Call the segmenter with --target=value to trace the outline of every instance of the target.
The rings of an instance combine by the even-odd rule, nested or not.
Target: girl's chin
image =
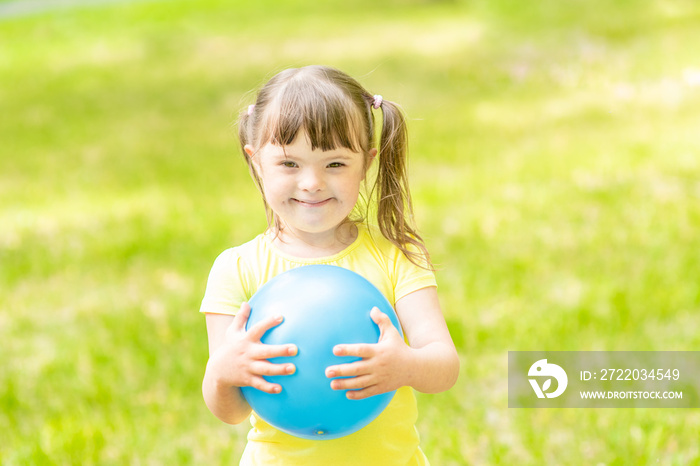
[[[297,222],[293,223],[282,223],[281,233],[294,237],[314,236],[319,237],[326,235],[337,239],[340,236],[345,236],[344,234],[348,232],[347,228],[353,228],[352,233],[355,227],[345,221],[340,221],[339,223],[331,226],[324,224],[319,224],[311,222],[301,223]]]

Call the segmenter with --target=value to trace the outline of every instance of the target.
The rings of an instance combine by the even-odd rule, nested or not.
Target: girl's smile
[[[308,201],[297,199],[292,199],[297,202],[301,205],[309,208],[318,207],[322,206],[331,201],[330,197],[329,199],[322,200],[316,201],[308,200]]]

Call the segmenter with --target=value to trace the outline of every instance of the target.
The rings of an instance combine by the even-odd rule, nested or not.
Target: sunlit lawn
[[[410,118],[412,183],[419,225],[439,266],[440,299],[464,364],[458,386],[443,395],[419,395],[422,446],[435,465],[484,464],[693,464],[700,461],[700,412],[696,409],[603,409],[519,410],[507,408],[507,350],[695,350],[700,348],[700,116],[699,5],[689,0],[610,2],[597,1],[355,2],[221,2],[207,1],[138,2],[69,9],[0,19],[0,464],[228,464],[238,462],[248,426],[229,427],[212,417],[201,400],[200,386],[207,355],[203,317],[197,313],[211,262],[221,250],[251,238],[265,227],[263,208],[238,151],[233,125],[238,111],[252,101],[249,92],[281,68],[314,63],[337,65],[362,81],[372,91],[403,104]]]

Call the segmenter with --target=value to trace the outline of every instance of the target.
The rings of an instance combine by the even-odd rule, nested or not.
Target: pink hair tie
[[[255,107],[255,104],[253,104],[248,106],[247,115],[252,115]]]
[[[379,109],[381,106],[383,101],[383,97],[380,95],[376,95],[372,96],[374,97],[373,103],[372,105],[374,109]]]

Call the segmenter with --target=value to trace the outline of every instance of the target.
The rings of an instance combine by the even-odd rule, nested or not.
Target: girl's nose
[[[324,188],[325,184],[322,175],[316,172],[316,170],[310,168],[303,171],[300,178],[299,182],[299,186],[303,191],[314,192],[320,191]]]

